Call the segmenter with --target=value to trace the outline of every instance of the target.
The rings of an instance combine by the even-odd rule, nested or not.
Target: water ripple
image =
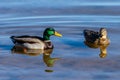
[[[90,15],[58,15],[56,16],[53,15],[49,16],[28,16],[24,17],[26,16],[20,17],[15,17],[1,18],[0,21],[1,27],[8,26],[18,26],[25,25],[23,26],[38,25],[55,25],[53,26],[58,25],[75,25],[90,24],[94,24],[99,23],[97,24],[105,23],[110,24],[108,23],[112,24],[111,23],[113,24],[114,23],[116,24],[120,22],[120,16],[106,16],[108,15],[104,16]]]

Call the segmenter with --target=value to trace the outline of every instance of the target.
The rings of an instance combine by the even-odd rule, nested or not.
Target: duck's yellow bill
[[[62,37],[62,34],[59,33],[55,31],[55,34],[53,35],[60,37]]]

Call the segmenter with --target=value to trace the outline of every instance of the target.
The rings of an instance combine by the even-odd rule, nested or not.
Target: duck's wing
[[[13,43],[40,43],[44,41],[44,39],[40,37],[35,36],[31,36],[25,35],[23,36],[11,36],[10,38],[12,39]]]
[[[90,30],[84,30],[83,34],[84,33],[85,40],[89,42],[93,43],[100,37],[100,33],[98,32],[97,32]]]

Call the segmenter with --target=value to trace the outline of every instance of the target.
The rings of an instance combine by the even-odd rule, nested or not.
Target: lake
[[[0,56],[0,80],[118,80],[120,77],[120,53],[119,55],[120,49],[119,50],[120,44],[119,45],[120,38],[118,34],[120,34],[120,8],[119,10],[120,4],[120,0],[64,0],[19,0],[11,0],[13,1],[7,0],[0,0]],[[54,36],[51,37],[51,40],[55,47],[54,48],[50,55],[44,55],[40,50],[40,54],[35,55],[31,54],[32,55],[13,53],[12,49],[14,45],[9,37],[13,35],[29,35],[42,36],[43,34],[44,29],[48,27],[52,27],[63,35],[61,38]],[[108,37],[110,38],[110,42],[111,42],[107,49],[107,55],[104,59],[99,57],[100,50],[87,47],[84,43],[84,39],[83,32],[84,29],[90,29],[98,31],[101,27],[103,27],[107,29],[108,33]],[[55,60],[55,61],[52,66],[47,66],[47,62],[48,58],[50,60]]]

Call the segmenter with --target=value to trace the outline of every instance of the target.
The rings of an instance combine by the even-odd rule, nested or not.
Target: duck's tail
[[[12,36],[9,38],[14,39],[15,36]]]
[[[16,42],[14,38],[16,37],[14,36],[12,36],[10,37],[13,43],[17,43]]]

